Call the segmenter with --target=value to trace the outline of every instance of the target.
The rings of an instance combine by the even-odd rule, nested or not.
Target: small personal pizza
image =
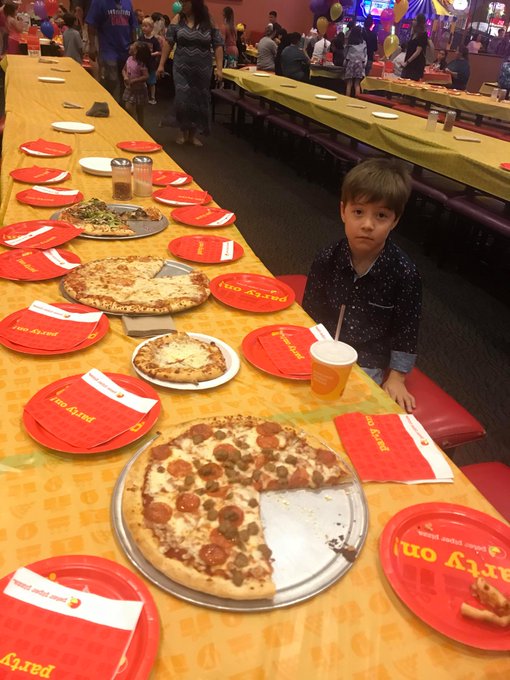
[[[78,302],[106,311],[127,314],[165,314],[177,312],[197,306],[207,300],[210,294],[208,278],[201,271],[194,271],[181,275],[156,277],[165,264],[165,259],[149,256],[128,256],[126,257],[114,257],[91,261],[72,270],[63,281],[63,286],[66,293]]]
[[[78,203],[63,210],[60,214],[59,219],[69,222],[84,229],[84,233],[88,235],[107,236],[129,236],[137,233],[128,225],[128,220],[136,221],[140,220],[159,221],[162,217],[162,213],[154,207],[119,210],[115,210],[104,202],[96,198],[92,199]]]
[[[211,595],[238,600],[271,598],[275,593],[272,572],[271,548],[265,542],[259,504],[261,493],[284,489],[314,489],[337,486],[350,479],[350,474],[336,455],[302,432],[275,422],[240,415],[219,417],[184,424],[167,433],[159,444],[143,452],[134,462],[127,475],[122,500],[123,516],[132,538],[148,561],[169,578],[185,586]]]
[[[208,342],[194,338],[183,332],[176,332],[146,342],[137,353],[134,359],[135,366],[142,372],[149,376],[160,380],[176,382],[197,383],[219,377],[225,373],[227,369],[225,359],[221,351],[214,342]]]

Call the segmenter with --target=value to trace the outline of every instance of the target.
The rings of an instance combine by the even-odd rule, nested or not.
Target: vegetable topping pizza
[[[104,202],[95,198],[75,204],[61,211],[59,219],[69,222],[83,229],[83,234],[102,236],[129,236],[137,233],[129,226],[128,221],[136,221],[140,220],[155,221],[161,220],[163,215],[157,208],[151,207],[145,208],[139,207],[135,209],[129,208],[122,210],[114,209]]]
[[[174,427],[161,443],[145,450],[134,462],[127,474],[122,499],[123,516],[132,538],[147,560],[169,578],[185,586],[216,596],[238,600],[271,598],[275,593],[272,572],[271,550],[265,543],[259,505],[261,492],[284,489],[315,489],[337,486],[350,480],[350,474],[333,451],[322,446],[302,432],[276,422],[241,415],[210,418]]]
[[[165,259],[149,256],[128,256],[126,257],[114,257],[91,261],[72,270],[63,280],[63,286],[66,293],[76,301],[99,309],[116,313],[133,314],[165,314],[177,312],[197,306],[204,302],[210,294],[208,277],[200,271],[192,271],[183,275],[171,276],[157,276],[165,264]]]

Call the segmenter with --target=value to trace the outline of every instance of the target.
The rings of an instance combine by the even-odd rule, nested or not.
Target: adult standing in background
[[[364,22],[364,26],[362,34],[367,47],[367,63],[365,69],[366,76],[370,73],[374,59],[374,55],[378,47],[377,34],[373,28],[374,22],[372,15],[368,14]]]
[[[213,50],[216,66],[216,79],[221,82],[223,62],[223,41],[219,30],[213,25],[208,9],[202,0],[183,0],[181,12],[173,20],[168,29],[157,73],[161,77],[168,55],[175,44],[176,48],[173,63],[173,76],[175,87],[175,119],[180,131],[175,142],[181,144],[188,142],[196,146],[202,146],[202,142],[196,136],[197,132],[209,134],[211,126],[210,101],[210,84],[212,73],[211,49]]]
[[[278,32],[282,30],[282,26],[277,22],[277,13],[275,10],[271,10],[273,11],[270,11],[268,17],[269,17],[269,21],[268,28],[271,27],[273,32],[277,33]]]
[[[428,39],[426,31],[426,18],[424,14],[419,14],[412,20],[412,35],[407,47],[402,77],[417,81],[423,77],[425,66],[425,56],[428,44]]]
[[[223,18],[225,26],[224,37],[224,55],[227,67],[230,64],[235,67],[231,62],[233,62],[237,65],[239,54],[237,46],[237,34],[235,26],[234,13],[232,7],[225,7],[223,10]]]
[[[129,47],[135,38],[135,30],[137,23],[131,0],[92,0],[86,19],[89,41],[89,55],[92,60],[96,61],[96,35],[97,37],[100,81],[108,92],[121,102],[124,88],[124,80],[122,74],[122,70],[129,55]]]
[[[482,34],[478,32],[473,38],[467,45],[468,52],[476,54],[480,52],[483,47],[482,38]]]
[[[19,54],[19,48],[20,40],[24,27],[23,22],[17,18],[17,6],[11,2],[6,2],[3,7],[3,9],[6,21],[7,37],[7,47],[6,54]]]
[[[266,35],[259,40],[258,47],[257,68],[260,70],[271,71],[275,71],[275,63],[277,51],[277,32],[273,30],[272,26],[268,26],[266,30]]]
[[[313,50],[312,57],[313,60],[318,60],[325,61],[325,55],[330,51],[331,42],[327,39],[325,35],[318,34],[319,38],[315,43]]]

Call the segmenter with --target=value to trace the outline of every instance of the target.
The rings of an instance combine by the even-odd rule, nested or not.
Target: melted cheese
[[[176,342],[158,349],[156,361],[162,366],[166,366],[178,363],[182,366],[199,369],[209,363],[209,352],[207,347],[201,343],[190,341],[182,342]]]

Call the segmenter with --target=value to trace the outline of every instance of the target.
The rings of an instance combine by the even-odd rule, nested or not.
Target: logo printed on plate
[[[263,313],[281,310],[291,305],[295,299],[294,291],[286,284],[272,277],[248,273],[233,273],[218,276],[210,282],[210,289],[213,296],[225,304],[242,310]]]
[[[232,212],[216,207],[209,207],[194,206],[190,207],[178,208],[171,212],[172,219],[189,226],[202,227],[220,227],[232,225],[236,220],[236,215]]]
[[[24,168],[18,168],[10,172],[10,176],[17,181],[34,185],[35,184],[44,184],[57,183],[69,179],[71,176],[69,172],[62,170],[44,167],[35,166]]]
[[[205,191],[198,190],[182,189],[178,187],[167,186],[154,192],[152,195],[155,200],[172,205],[182,205],[187,206],[207,203],[212,200],[211,196]]]
[[[55,278],[63,275],[80,264],[82,260],[75,254],[68,251],[53,248],[48,250],[27,250],[17,249],[0,254],[0,277],[15,280],[30,280],[35,281]]]
[[[206,234],[204,235],[193,235],[180,237],[170,242],[168,247],[170,252],[174,255],[194,262],[213,263],[218,263],[231,261],[239,259],[244,253],[243,247],[234,241],[223,237]]]
[[[33,220],[11,224],[0,230],[0,243],[11,248],[28,248],[47,249],[60,245],[69,241],[82,233],[83,229],[65,221],[53,220],[48,220]]]

